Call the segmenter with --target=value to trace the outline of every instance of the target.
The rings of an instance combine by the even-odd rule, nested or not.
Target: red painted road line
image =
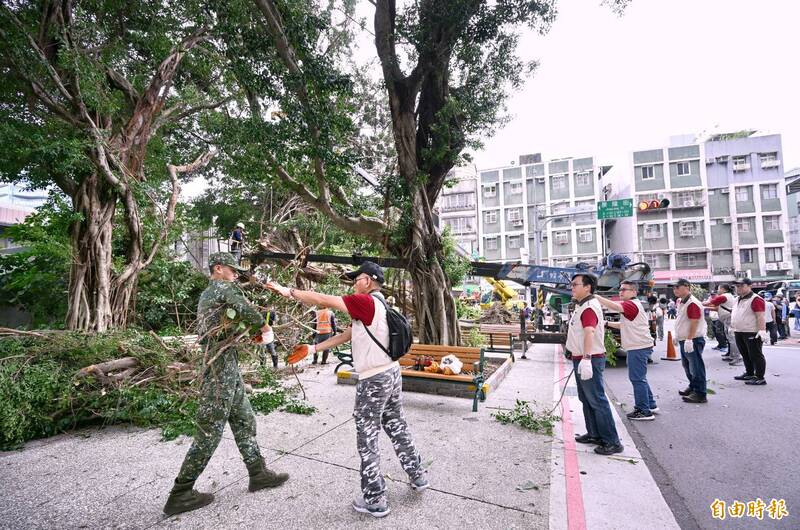
[[[574,433],[569,407],[566,395],[561,403],[561,419],[564,448],[565,481],[567,514],[567,530],[586,530],[585,510],[582,495],[582,491]],[[559,366],[559,380],[563,380],[565,376],[565,357],[558,351],[560,347],[556,346],[556,355]],[[562,381],[565,386],[569,381]]]

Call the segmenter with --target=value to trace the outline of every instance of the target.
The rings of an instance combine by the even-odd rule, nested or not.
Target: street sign
[[[618,200],[602,201],[597,202],[597,215],[598,219],[609,219],[633,216],[633,199],[616,199]]]

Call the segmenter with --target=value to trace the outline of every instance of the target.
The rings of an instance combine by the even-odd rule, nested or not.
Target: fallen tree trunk
[[[77,376],[80,377],[85,377],[91,374],[95,374],[99,373],[105,376],[112,372],[139,367],[139,361],[133,357],[125,357],[122,358],[88,366],[78,371]]]

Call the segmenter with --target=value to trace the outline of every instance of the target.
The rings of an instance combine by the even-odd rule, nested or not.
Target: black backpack
[[[387,321],[389,332],[389,342],[388,349],[379,342],[370,331],[366,325],[363,326],[367,333],[374,342],[394,361],[398,360],[410,350],[413,340],[411,327],[406,317],[393,308],[389,307],[381,297],[377,296],[372,296],[382,303],[386,310]]]

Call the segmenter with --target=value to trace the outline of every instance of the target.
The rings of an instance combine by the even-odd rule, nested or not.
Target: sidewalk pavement
[[[209,465],[197,483],[198,490],[215,492],[216,502],[200,510],[166,519],[160,511],[191,440],[184,437],[172,442],[160,442],[158,431],[121,427],[89,429],[29,443],[23,450],[0,454],[0,528],[266,528],[377,528],[442,529],[471,527],[504,529],[521,528],[578,528],[580,508],[590,528],[642,527],[642,518],[658,511],[657,528],[669,528],[675,525],[643,463],[629,464],[641,458],[616,417],[626,450],[620,459],[565,447],[558,427],[557,440],[499,423],[490,415],[499,408],[513,408],[516,399],[533,401],[535,410],[550,410],[561,391],[556,383],[560,360],[552,345],[539,345],[530,352],[531,359],[517,361],[498,390],[492,393],[477,413],[471,413],[471,400],[410,392],[404,394],[406,416],[428,471],[432,488],[420,493],[412,491],[386,436],[379,438],[392,514],[380,521],[354,511],[349,504],[360,492],[353,412],[354,386],[337,384],[332,365],[307,367],[300,376],[309,401],[319,409],[312,417],[278,412],[258,417],[258,439],[271,469],[290,472],[291,478],[281,489],[247,493],[247,474],[229,429]],[[567,388],[566,410],[571,410],[573,432],[584,432],[574,389]],[[565,477],[563,461],[571,451],[581,471]],[[635,496],[634,506],[619,500]],[[631,509],[644,510],[632,518]],[[579,496],[574,496],[577,479]]]

